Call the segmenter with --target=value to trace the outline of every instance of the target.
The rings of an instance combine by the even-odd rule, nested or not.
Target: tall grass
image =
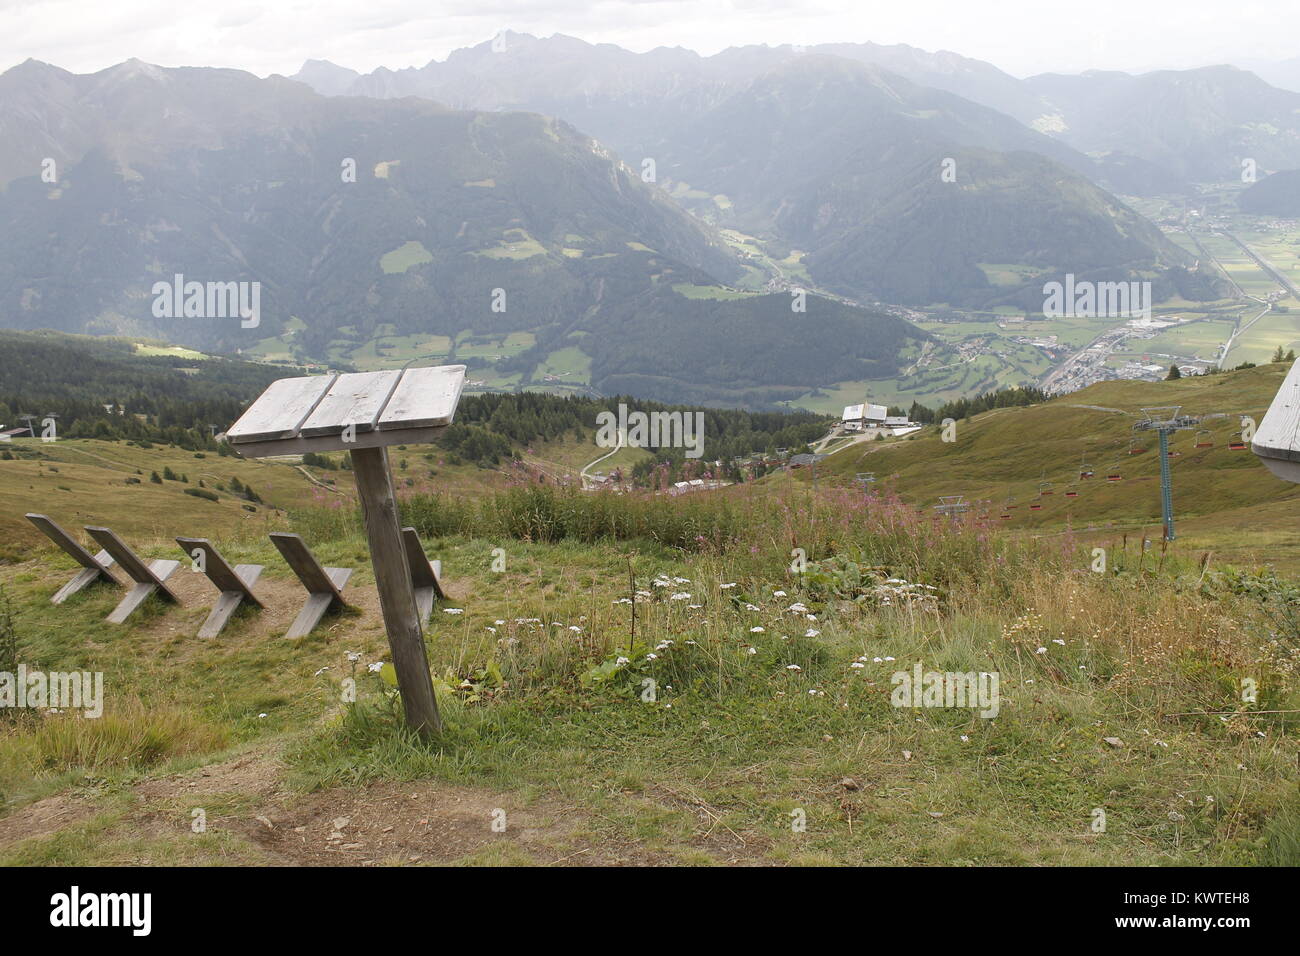
[[[13,761],[25,763],[30,773],[60,773],[73,769],[98,772],[144,769],[174,757],[220,749],[229,743],[229,731],[205,722],[187,710],[176,707],[150,707],[135,698],[93,720],[76,713],[43,715],[38,722],[0,737],[0,749]]]
[[[612,492],[586,493],[575,490],[533,485],[512,488],[472,500],[441,494],[411,496],[402,503],[403,518],[423,535],[434,537],[453,535],[508,538],[543,543],[571,540],[585,542],[645,540],[683,551],[722,550],[733,544],[743,531],[746,514],[729,499],[709,500],[702,497],[672,497],[641,493],[616,494]]]

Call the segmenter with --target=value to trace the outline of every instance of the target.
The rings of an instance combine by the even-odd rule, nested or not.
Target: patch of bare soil
[[[222,763],[209,765],[190,771],[143,782],[134,788],[136,794],[148,800],[166,800],[180,798],[198,800],[209,794],[237,794],[243,796],[271,797],[282,793],[279,782],[281,767],[277,761],[264,755],[244,755]]]
[[[378,783],[356,790],[334,789],[284,802],[242,821],[231,821],[231,826],[288,865],[398,865],[447,863],[486,849],[493,843],[510,843],[508,859],[545,865],[559,862],[573,854],[566,837],[572,828],[565,808],[555,803],[534,803],[524,806],[515,797],[484,790],[421,781],[402,783]]]
[[[584,827],[584,811],[552,798],[526,802],[511,794],[432,781],[384,782],[301,795],[283,789],[279,762],[264,754],[251,754],[186,772],[143,782],[133,788],[142,805],[105,837],[187,838],[192,819],[188,808],[208,806],[207,832],[229,832],[248,842],[266,864],[289,866],[350,866],[441,865],[469,858],[482,862],[529,863],[542,866],[662,866],[682,862],[675,854],[641,844],[593,837]],[[721,823],[720,813],[695,798],[670,791],[657,802],[691,809],[700,819],[689,849],[725,865],[771,864],[760,838],[738,833]],[[0,845],[53,834],[96,813],[91,797],[55,796],[23,808],[0,821]],[[242,798],[240,810],[216,810],[231,796]]]
[[[96,809],[88,800],[66,795],[55,795],[28,805],[0,819],[0,848],[26,840],[51,835],[96,814]]]

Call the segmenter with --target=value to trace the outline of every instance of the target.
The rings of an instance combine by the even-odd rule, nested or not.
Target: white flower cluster
[[[915,607],[921,610],[933,611],[938,609],[937,588],[933,586],[908,582],[904,579],[891,577],[882,583],[875,585],[868,594],[881,607]]]

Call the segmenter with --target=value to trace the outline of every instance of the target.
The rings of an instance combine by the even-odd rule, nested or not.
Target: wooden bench
[[[286,638],[298,638],[309,634],[329,609],[342,609],[348,605],[340,593],[353,573],[352,569],[321,566],[298,534],[276,532],[268,535],[309,593],[307,600],[286,634]]]
[[[155,559],[147,565],[109,528],[88,526],[84,529],[109,553],[135,584],[115,609],[106,619],[110,623],[121,624],[152,595],[156,594],[168,603],[179,603],[178,599],[163,583],[179,566],[180,561],[165,559]]]
[[[240,564],[232,568],[211,542],[206,539],[177,536],[175,540],[190,557],[201,566],[196,569],[203,572],[220,592],[217,602],[198,633],[198,638],[209,638],[218,636],[239,606],[246,601],[260,610],[263,606],[251,589],[263,570],[263,566],[255,564]]]
[[[93,556],[47,515],[27,512],[26,518],[30,521],[66,553],[79,563],[83,569],[79,572],[52,596],[51,602],[57,605],[95,582],[119,583],[109,570],[114,563],[113,557],[103,549]]]
[[[448,600],[440,585],[439,578],[441,572],[440,561],[428,559],[424,552],[416,531],[413,527],[406,527],[402,529],[403,542],[412,580],[417,609],[422,625],[427,622],[435,602]]]

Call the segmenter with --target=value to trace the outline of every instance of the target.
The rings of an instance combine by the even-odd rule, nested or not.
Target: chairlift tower
[[[1180,406],[1142,408],[1144,419],[1134,425],[1134,430],[1156,431],[1159,437],[1161,484],[1161,498],[1164,533],[1164,540],[1172,541],[1176,538],[1172,505],[1172,494],[1168,439],[1169,434],[1175,431],[1195,428],[1201,422],[1199,417],[1179,415]]]
[[[964,495],[953,495],[951,496],[940,496],[938,505],[934,506],[935,510],[941,514],[947,516],[953,523],[963,514],[969,510],[970,504],[964,501]]]

